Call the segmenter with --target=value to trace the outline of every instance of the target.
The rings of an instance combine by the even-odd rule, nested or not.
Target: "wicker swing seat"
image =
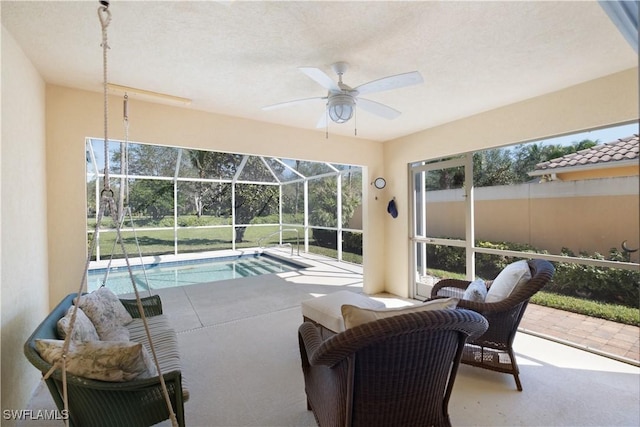
[[[159,376],[145,379],[138,379],[122,382],[111,382],[88,379],[66,372],[69,424],[73,426],[149,426],[170,418]],[[141,299],[166,388],[179,425],[184,427],[184,403],[189,397],[189,393],[183,381],[179,359],[177,336],[162,311],[162,303],[158,295]],[[53,366],[42,358],[36,349],[36,339],[60,339],[57,330],[57,323],[67,312],[77,294],[73,293],[64,298],[36,329],[24,344],[24,352],[27,358],[44,376]],[[139,342],[149,349],[149,344],[140,320],[140,315],[136,300],[120,300],[134,320],[128,327],[132,341]],[[58,409],[62,411],[64,407],[63,394],[63,379],[61,370],[56,370],[45,381]]]

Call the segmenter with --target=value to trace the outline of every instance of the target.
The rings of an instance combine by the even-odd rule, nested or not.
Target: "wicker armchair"
[[[448,404],[464,344],[468,337],[481,335],[487,329],[487,321],[480,314],[467,310],[436,310],[424,312],[409,313],[382,319],[360,325],[323,340],[317,326],[310,322],[303,323],[299,329],[299,341],[308,407],[313,412],[319,426],[366,426],[417,425],[450,426]]]
[[[531,278],[525,285],[518,288],[506,298],[500,301],[491,303],[477,302],[461,299],[457,307],[475,311],[483,315],[489,322],[489,328],[482,336],[469,340],[465,346],[461,363],[513,375],[518,390],[523,391],[519,376],[519,370],[512,346],[515,335],[530,298],[551,280],[555,270],[552,264],[545,260],[534,260],[527,261],[531,272]],[[470,282],[462,280],[445,279],[438,282],[432,290],[432,298],[444,296],[456,296],[460,298]]]

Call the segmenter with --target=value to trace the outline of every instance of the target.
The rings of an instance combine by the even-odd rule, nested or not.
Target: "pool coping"
[[[291,257],[273,253],[273,251],[266,251],[262,248],[248,248],[240,250],[223,250],[202,252],[173,255],[173,254],[153,256],[129,256],[129,265],[134,268],[139,266],[150,267],[157,266],[158,264],[189,263],[196,263],[200,261],[211,259],[226,259],[230,260],[245,257],[253,257],[262,255],[276,259],[280,261],[294,266],[298,268],[309,268],[313,266],[300,260],[301,256]],[[110,260],[92,261],[89,267],[89,272],[94,272],[108,269],[120,270],[127,267],[127,261],[123,258]]]

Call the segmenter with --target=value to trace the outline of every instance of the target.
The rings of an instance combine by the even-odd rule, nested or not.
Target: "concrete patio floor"
[[[185,405],[186,421],[188,426],[308,426],[316,425],[312,413],[307,411],[296,331],[301,322],[300,301],[340,290],[362,291],[361,267],[309,255],[302,259],[312,266],[305,270],[159,290],[165,311],[178,332],[184,376],[189,384],[191,398]],[[520,368],[524,391],[518,393],[512,376],[483,370],[463,365],[459,370],[449,407],[452,425],[501,426],[640,426],[640,370],[639,366],[524,333],[518,333],[514,345]],[[567,320],[551,320],[552,314],[530,305],[523,326],[534,329],[536,324],[559,325]],[[45,387],[40,383],[29,405],[31,409],[53,409],[53,403]],[[625,332],[611,330],[600,351],[613,353],[618,342],[628,342]],[[389,306],[405,305],[408,301],[386,294],[373,296]],[[596,336],[610,327],[605,323],[594,331],[585,330],[585,336]],[[19,425],[45,427],[47,422],[41,421],[21,422]],[[567,330],[588,329],[577,325]],[[625,351],[633,351],[637,341]],[[548,332],[563,328],[553,327]]]

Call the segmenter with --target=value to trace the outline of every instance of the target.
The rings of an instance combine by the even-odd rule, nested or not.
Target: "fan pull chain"
[[[354,105],[354,136],[357,136],[357,109]]]
[[[326,118],[325,123],[326,135],[326,139],[330,138],[329,137],[329,117],[328,108],[325,108],[325,112]]]

